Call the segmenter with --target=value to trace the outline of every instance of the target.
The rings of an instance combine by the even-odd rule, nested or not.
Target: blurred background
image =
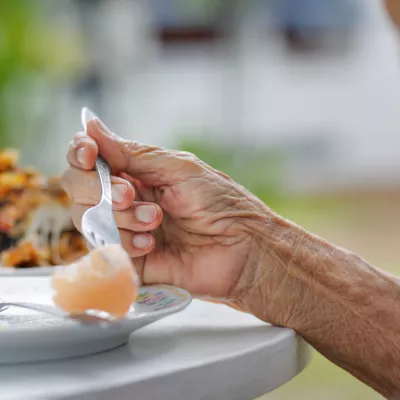
[[[400,36],[391,23],[380,1],[371,0],[14,0],[0,1],[0,147],[13,146],[21,149],[24,163],[36,166],[50,175],[60,174],[65,165],[65,152],[74,132],[80,129],[80,107],[91,106],[113,130],[126,138],[191,151],[217,168],[226,172],[254,192],[278,212],[308,229],[356,252],[378,266],[400,275],[400,262],[395,255],[400,223],[400,64]],[[264,399],[379,399],[378,395],[316,354],[310,367],[290,383],[268,395]]]

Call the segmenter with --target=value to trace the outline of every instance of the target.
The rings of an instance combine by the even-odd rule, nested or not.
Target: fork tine
[[[96,247],[97,245],[95,233],[91,231],[91,237],[93,246]]]
[[[96,240],[97,246],[98,247],[104,246],[105,243],[103,239],[97,234],[96,236]]]
[[[82,224],[83,232],[82,232],[85,238],[91,247],[96,247],[96,245],[93,232],[85,228],[85,224],[83,223]],[[85,221],[81,221],[83,222]]]
[[[99,248],[99,245],[97,237],[95,233],[93,233],[94,241],[96,249],[98,246]]]
[[[110,168],[106,160],[105,160],[99,155],[96,160],[96,168],[102,191],[102,195],[100,203],[86,211],[82,218],[82,229],[86,238],[91,245],[96,248],[108,244],[120,244],[121,242],[119,231],[114,219],[112,208],[111,177],[110,172]],[[86,132],[88,120],[96,116],[87,107],[83,107],[81,114],[81,122]]]
[[[94,238],[96,245],[96,247],[99,247],[99,243],[100,244],[98,235],[95,233],[93,233]]]
[[[105,242],[104,241],[96,232],[92,231],[90,231],[90,239],[89,241],[92,246],[96,248],[99,247],[103,246]]]

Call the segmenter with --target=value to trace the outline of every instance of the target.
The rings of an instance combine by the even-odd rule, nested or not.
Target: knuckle
[[[137,142],[128,140],[124,140],[122,144],[123,148],[128,152],[136,152],[139,146],[139,145]]]
[[[96,177],[96,173],[93,171],[82,171],[78,169],[73,167],[68,167],[64,172],[61,178],[60,182],[61,186],[71,200],[75,203],[80,203],[84,204],[88,203],[92,203],[96,201],[100,189]]]
[[[77,147],[76,146],[76,145],[74,141],[72,140],[71,140],[68,145],[69,150],[71,150]]]
[[[143,144],[135,141],[129,140],[117,139],[121,141],[122,147],[126,153],[136,155],[141,155],[149,153],[150,154],[155,155],[163,153],[165,153],[166,150],[160,147],[156,146],[152,146]]]
[[[183,158],[188,160],[192,160],[196,159],[196,157],[193,153],[186,151],[180,151],[178,152],[178,156],[179,156]]]
[[[191,169],[191,171],[199,171],[204,169],[204,163],[194,154],[190,152],[184,151],[179,151],[177,154],[178,158],[180,158],[184,163],[186,167]]]
[[[81,143],[81,141],[86,139],[88,138],[86,134],[83,132],[80,132],[76,133],[73,139],[73,142],[75,146],[76,146]]]
[[[68,146],[67,157],[66,157],[69,164],[73,164],[75,160],[75,154],[77,149],[77,145],[72,141],[70,141]]]

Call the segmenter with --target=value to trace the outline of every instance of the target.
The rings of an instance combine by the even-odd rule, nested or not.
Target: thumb
[[[143,144],[133,141],[125,140],[112,133],[108,127],[98,118],[92,118],[87,125],[87,133],[97,144],[99,150],[99,154],[109,163],[113,173],[126,173],[148,185],[158,186],[175,183],[188,178],[194,178],[199,176],[204,173],[204,165],[191,153],[168,150],[160,147]]]

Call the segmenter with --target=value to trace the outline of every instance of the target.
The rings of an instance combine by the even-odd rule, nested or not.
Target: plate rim
[[[172,292],[177,291],[183,295],[182,301],[178,304],[172,307],[146,313],[139,315],[134,318],[127,318],[121,321],[119,325],[119,330],[127,330],[133,321],[139,321],[145,319],[151,319],[155,318],[153,322],[157,321],[163,318],[174,314],[184,310],[190,305],[193,300],[192,295],[184,289],[172,285],[162,284],[156,284],[152,285],[144,285],[139,287],[139,290],[147,288],[158,288],[156,287],[164,288]],[[0,336],[11,334],[28,335],[34,332],[41,332],[44,330],[56,332],[55,331],[75,330],[73,331],[84,329],[88,331],[101,329],[110,330],[116,328],[111,326],[108,328],[92,326],[83,326],[78,324],[62,325],[57,325],[49,327],[40,328],[33,326],[24,326],[22,329],[14,326],[7,327],[3,329],[0,329]]]
[[[15,277],[19,276],[23,277],[46,276],[51,276],[52,272],[56,266],[45,266],[37,267],[19,268],[3,266],[0,266],[0,277]]]

